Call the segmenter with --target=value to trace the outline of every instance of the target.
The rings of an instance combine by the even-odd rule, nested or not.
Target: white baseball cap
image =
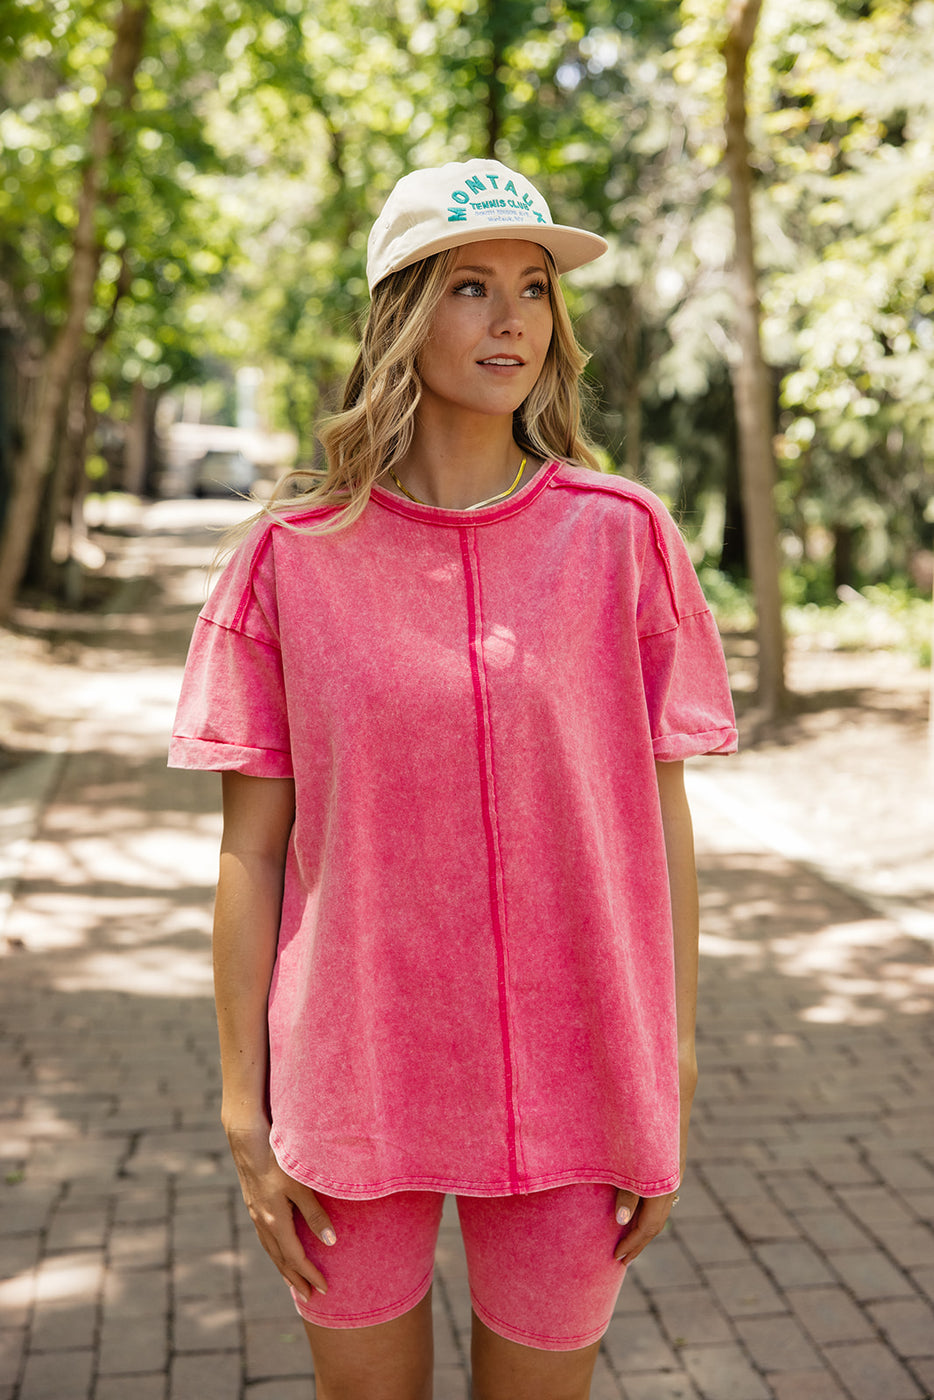
[[[411,172],[396,183],[373,227],[368,240],[367,277],[370,290],[390,274],[438,252],[467,243],[506,238],[533,241],[549,251],[560,274],[599,258],[609,247],[604,238],[580,228],[554,224],[545,199],[526,178],[495,160],[474,159]]]

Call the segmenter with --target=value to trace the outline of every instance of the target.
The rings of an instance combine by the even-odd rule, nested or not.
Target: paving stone
[[[314,1392],[313,1383],[306,1379],[298,1379],[288,1380],[279,1378],[275,1380],[266,1380],[255,1382],[247,1382],[245,1393],[247,1400],[313,1400]],[[467,1400],[466,1389],[456,1390],[457,1378],[442,1381],[443,1388],[436,1387],[435,1395],[437,1400],[442,1400],[446,1396],[451,1400]]]
[[[934,1189],[934,1170],[918,1157],[910,1154],[885,1153],[871,1159],[872,1166],[882,1180],[897,1191],[915,1189]]]
[[[133,1186],[122,1190],[116,1202],[114,1213],[114,1224],[118,1226],[136,1225],[165,1222],[168,1218],[169,1208],[167,1184],[163,1181],[160,1187]]]
[[[911,1225],[913,1216],[904,1201],[887,1187],[841,1188],[838,1194],[855,1217],[864,1227],[878,1236],[881,1227],[893,1224]]]
[[[88,1301],[74,1300],[59,1300],[37,1304],[33,1317],[30,1332],[30,1350],[40,1352],[59,1350],[79,1350],[95,1346],[97,1327],[97,1299],[93,1297]]]
[[[246,1374],[248,1378],[263,1378],[312,1374],[311,1356],[306,1334],[298,1315],[294,1310],[287,1326],[279,1322],[261,1321],[247,1321],[246,1326]]]
[[[690,1379],[683,1371],[671,1374],[651,1376],[625,1376],[625,1400],[699,1400],[699,1393]]]
[[[934,1358],[913,1359],[910,1363],[909,1368],[920,1385],[926,1400],[934,1395]]]
[[[796,1217],[802,1235],[820,1250],[837,1249],[836,1250],[870,1248],[874,1245],[871,1237],[843,1210],[830,1208],[818,1210],[801,1210]]]
[[[678,1219],[718,1219],[723,1217],[723,1209],[716,1197],[700,1177],[698,1172],[689,1170],[683,1183],[679,1189]]]
[[[910,1270],[910,1276],[916,1288],[934,1303],[934,1268],[930,1267]]]
[[[3,1248],[0,1252],[0,1289],[7,1280],[19,1282],[37,1266],[41,1250],[41,1237],[37,1230],[26,1234],[10,1236],[3,1241]],[[8,1293],[0,1292],[0,1298],[7,1297]]]
[[[107,1204],[100,1204],[95,1206],[70,1210],[63,1208],[55,1212],[45,1240],[46,1253],[90,1248],[103,1249],[106,1242],[109,1224]]]
[[[160,1221],[115,1227],[111,1232],[108,1244],[110,1258],[119,1267],[124,1269],[135,1268],[147,1269],[164,1266],[168,1259],[168,1227]]]
[[[604,1351],[613,1367],[619,1374],[628,1376],[643,1371],[667,1371],[677,1368],[679,1364],[675,1354],[655,1320],[650,1315],[628,1321],[618,1317],[614,1319],[604,1338]]]
[[[903,1200],[910,1209],[920,1218],[930,1223],[934,1223],[934,1190],[909,1190],[902,1193]]]
[[[173,1221],[171,1235],[174,1256],[194,1255],[199,1256],[211,1250],[230,1250],[233,1245],[233,1230],[232,1223],[224,1201],[218,1208],[176,1214]]]
[[[739,1201],[756,1201],[762,1203],[769,1203],[769,1197],[758,1174],[754,1172],[743,1162],[713,1162],[704,1168],[704,1177],[715,1200],[732,1204]]]
[[[16,1186],[0,1187],[0,1238],[4,1239],[3,1252],[4,1256],[10,1243],[10,1236],[34,1235],[45,1228],[58,1198],[58,1190],[54,1188],[45,1188],[38,1191],[23,1184]]]
[[[132,1323],[134,1319],[154,1316],[165,1317],[168,1312],[168,1276],[164,1270],[151,1270],[147,1271],[112,1267],[107,1272],[103,1292],[103,1316],[106,1321]]]
[[[820,1344],[863,1339],[872,1336],[872,1329],[865,1316],[840,1286],[786,1290],[785,1297],[811,1336]]]
[[[134,1375],[129,1385],[126,1377],[100,1377],[94,1387],[93,1400],[165,1400],[167,1379],[164,1368],[160,1368],[159,1372],[148,1375]]]
[[[749,1250],[741,1237],[726,1220],[683,1220],[672,1230],[678,1240],[685,1245],[695,1261],[700,1264],[711,1264],[743,1261],[749,1258]]]
[[[238,1352],[218,1352],[192,1356],[178,1356],[173,1358],[170,1373],[169,1400],[229,1400],[240,1393],[241,1379],[241,1360]]]
[[[714,1266],[704,1270],[706,1278],[725,1313],[731,1318],[781,1313],[787,1311],[786,1305],[763,1270],[755,1263],[740,1265]]]
[[[878,1177],[855,1154],[844,1157],[839,1155],[839,1144],[833,1139],[827,1139],[825,1143],[826,1153],[820,1153],[820,1143],[813,1142],[808,1145],[807,1156],[817,1175],[834,1191],[846,1185],[861,1185],[870,1186],[878,1182]]]
[[[848,1287],[858,1300],[863,1301],[910,1295],[914,1293],[911,1283],[879,1249],[869,1249],[856,1252],[828,1252],[825,1257],[837,1275]]]
[[[90,1348],[76,1351],[60,1351],[44,1353],[31,1353],[27,1358],[20,1394],[20,1400],[89,1400],[94,1353]]]
[[[173,1319],[172,1333],[174,1348],[180,1352],[230,1350],[240,1347],[240,1312],[235,1303],[201,1298],[178,1299]]]
[[[784,1374],[769,1374],[767,1380],[775,1400],[849,1400],[848,1394],[831,1373],[825,1370],[801,1372],[788,1372]]]
[[[3,1327],[0,1331],[0,1386],[12,1386],[19,1376],[27,1338],[26,1326],[16,1327]]]
[[[901,1265],[906,1268],[934,1264],[934,1232],[927,1225],[916,1223],[910,1226],[895,1226],[880,1235],[880,1241],[887,1252]]]
[[[688,1255],[672,1233],[666,1233],[641,1254],[629,1268],[629,1274],[635,1276],[641,1286],[651,1293],[660,1288],[689,1286],[701,1282],[696,1268]]]
[[[681,1355],[684,1365],[704,1400],[770,1400],[769,1392],[738,1346],[713,1345],[702,1347],[685,1347]]]
[[[188,1256],[174,1261],[172,1271],[174,1289],[178,1298],[216,1298],[232,1299],[236,1290],[236,1278],[239,1260],[233,1249],[224,1251],[215,1251],[203,1257]],[[279,1280],[279,1291],[285,1291],[280,1277],[264,1255],[271,1271],[273,1280]]]
[[[795,1320],[788,1316],[764,1318],[741,1318],[736,1320],[736,1327],[743,1344],[757,1367],[764,1372],[804,1371],[821,1369],[821,1359]]]
[[[166,1317],[151,1316],[147,1317],[137,1316],[129,1327],[124,1319],[105,1319],[101,1330],[99,1364],[101,1374],[110,1376],[152,1372],[165,1365],[168,1354],[168,1323]]]
[[[793,1217],[763,1197],[763,1200],[731,1200],[727,1207],[730,1218],[744,1240],[754,1242],[797,1239],[808,1233],[806,1226],[799,1226]]]
[[[669,1340],[676,1349],[688,1344],[719,1343],[735,1341],[734,1333],[726,1317],[705,1289],[699,1288],[673,1290],[660,1290],[656,1297],[655,1302]]]
[[[766,1243],[756,1246],[755,1252],[758,1259],[770,1273],[780,1287],[786,1287],[813,1284],[832,1283],[832,1277],[819,1255],[806,1241]]]
[[[825,1358],[837,1373],[854,1400],[924,1400],[920,1388],[907,1370],[881,1342],[865,1342],[827,1348]]]
[[[440,1288],[436,1282],[432,1290],[432,1312],[435,1360],[435,1367],[464,1367],[466,1358],[460,1347],[451,1318]]]
[[[934,1309],[921,1299],[906,1299],[897,1301],[877,1303],[869,1306],[868,1311],[895,1352],[904,1358],[917,1357],[934,1357]]]

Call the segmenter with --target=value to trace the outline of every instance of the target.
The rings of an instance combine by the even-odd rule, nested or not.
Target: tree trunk
[[[497,0],[488,0],[485,18],[485,24],[489,39],[489,75],[487,87],[486,136],[486,156],[495,160],[502,127],[502,113],[504,90],[501,74],[506,36],[503,17],[497,6]]]
[[[728,31],[723,50],[726,63],[725,161],[730,181],[730,195],[735,234],[734,262],[737,350],[731,368],[736,406],[744,517],[750,569],[758,617],[758,705],[768,718],[777,715],[786,707],[785,648],[779,578],[778,522],[774,499],[776,471],[773,447],[772,392],[769,372],[762,355],[752,212],[752,184],[746,118],[746,66],[763,0],[729,0]]]
[[[113,46],[107,72],[105,89],[91,116],[90,146],[79,197],[65,320],[49,351],[43,373],[43,381],[38,408],[15,464],[13,485],[0,539],[0,621],[8,616],[25,569],[35,521],[52,452],[56,429],[74,367],[84,344],[86,317],[91,308],[102,253],[95,232],[95,217],[106,182],[107,165],[115,144],[114,111],[130,105],[135,89],[136,71],[141,60],[149,0],[123,0],[116,22]]]
[[[630,292],[626,313],[621,332],[622,401],[625,437],[624,444],[624,458],[627,475],[631,479],[640,481],[642,470],[642,423],[643,419],[642,390],[639,356],[641,329],[638,309],[635,299]]]

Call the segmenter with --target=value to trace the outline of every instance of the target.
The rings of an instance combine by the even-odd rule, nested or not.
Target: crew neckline
[[[549,483],[562,464],[556,458],[545,462],[524,486],[505,500],[477,509],[451,509],[409,500],[376,483],[371,488],[371,498],[380,506],[393,512],[428,524],[457,527],[468,527],[495,523],[523,509],[534,500]]]

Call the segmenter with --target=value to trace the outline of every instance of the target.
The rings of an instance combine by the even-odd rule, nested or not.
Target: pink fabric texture
[[[523,1195],[492,1198],[459,1196],[457,1200],[473,1308],[491,1330],[520,1344],[547,1350],[572,1350],[591,1344],[606,1331],[627,1269],[612,1254],[624,1232],[614,1219],[615,1193],[612,1187],[586,1184]],[[436,1241],[445,1197],[437,1192],[400,1192],[373,1200],[343,1200],[320,1196],[337,1233],[336,1246],[322,1246],[296,1212],[296,1227],[308,1257],[321,1269],[329,1286],[326,1296],[313,1291],[307,1304],[293,1294],[297,1310],[308,1321],[334,1330],[375,1325],[400,1317],[418,1303],[431,1287]]]
[[[172,765],[295,778],[296,818],[287,859],[278,955],[269,998],[272,1143],[280,1164],[295,1178],[334,1197],[371,1198],[408,1188],[501,1196],[591,1181],[662,1195],[678,1183],[678,1098],[670,905],[654,762],[734,749],[736,733],[719,638],[679,534],[660,502],[648,490],[622,479],[552,461],[506,502],[470,513],[417,505],[376,487],[360,520],[344,532],[318,537],[262,521],[228,566],[195,627],[170,756]]]

